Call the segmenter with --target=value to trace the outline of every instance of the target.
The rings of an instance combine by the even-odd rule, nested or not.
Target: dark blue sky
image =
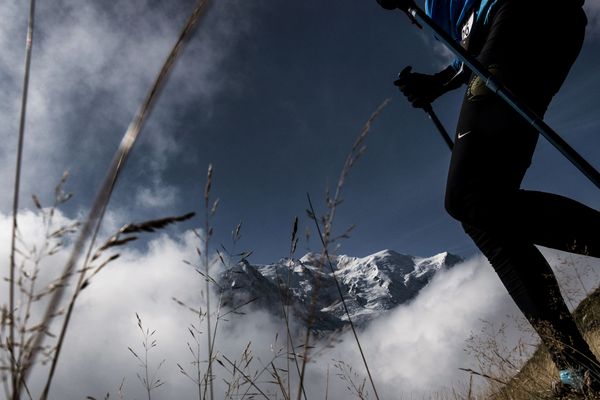
[[[313,226],[305,216],[307,191],[312,195],[319,212],[323,212],[325,187],[334,185],[349,149],[370,114],[385,98],[393,98],[367,137],[368,150],[349,175],[335,226],[340,234],[350,224],[357,224],[351,238],[342,242],[341,252],[361,256],[386,248],[423,257],[446,250],[466,256],[475,249],[458,224],[443,211],[443,196],[449,152],[422,111],[411,108],[392,83],[399,70],[410,64],[418,71],[435,72],[448,60],[440,45],[410,24],[400,12],[385,12],[373,1],[317,1],[289,2],[264,0],[249,2],[220,1],[205,18],[157,104],[113,197],[109,225],[200,209],[207,164],[214,164],[214,193],[222,202],[215,220],[216,242],[228,246],[230,231],[243,220],[243,238],[238,248],[254,250],[254,262],[269,262],[287,255],[292,218],[301,216],[301,232],[308,225],[313,233],[310,246],[317,249]],[[23,199],[35,190],[47,198],[62,169],[71,170],[71,190],[77,193],[70,212],[87,208],[114,151],[192,5],[192,1],[161,3],[139,0],[124,2],[63,1],[56,5],[39,7],[33,65],[32,92]],[[600,167],[599,145],[600,53],[597,24],[597,6],[591,4],[593,23],[582,53],[564,87],[547,114],[547,120],[596,167]],[[596,208],[600,206],[598,191],[542,139],[524,186],[572,196]],[[15,129],[22,54],[20,44],[5,40],[0,79],[7,83],[3,101],[9,115],[1,136],[9,138]],[[450,131],[454,130],[462,93],[460,89],[433,104]],[[4,35],[24,35],[25,8],[12,3],[4,11],[13,22]],[[12,141],[3,147],[5,181],[11,183],[13,146]],[[8,210],[7,195],[1,206]],[[202,222],[198,219],[180,229]]]

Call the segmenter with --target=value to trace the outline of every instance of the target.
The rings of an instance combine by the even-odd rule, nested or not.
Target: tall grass
[[[214,398],[213,374],[212,370],[213,356],[213,347],[211,319],[210,296],[209,252],[210,239],[213,232],[210,222],[215,213],[218,202],[215,202],[211,208],[210,199],[212,180],[212,165],[209,165],[207,175],[207,179],[204,192],[205,220],[204,251],[205,279],[206,301],[207,340],[208,360],[207,380],[210,396],[210,400]]]
[[[130,347],[127,348],[133,356],[140,362],[139,366],[142,371],[142,375],[136,374],[141,383],[146,391],[148,400],[151,400],[151,395],[152,391],[164,385],[165,382],[160,379],[157,375],[160,369],[166,360],[164,359],[159,363],[154,372],[151,372],[149,362],[149,352],[157,346],[157,339],[155,339],[156,330],[149,331],[151,330],[148,328],[143,326],[142,320],[136,312],[137,325],[143,336],[142,346],[143,350],[143,356],[140,355]]]
[[[45,285],[42,279],[42,264],[52,262],[52,257],[64,251],[70,235],[75,234],[80,226],[79,222],[57,226],[55,219],[60,207],[72,197],[63,190],[67,175],[65,174],[56,188],[54,203],[49,207],[44,207],[36,196],[32,196],[38,213],[42,215],[43,244],[29,243],[17,230],[16,239],[18,246],[14,249],[21,257],[22,261],[19,265],[17,278],[15,284],[20,295],[18,305],[10,320],[3,318],[0,322],[0,337],[9,323],[13,323],[17,334],[14,342],[2,342],[0,350],[6,352],[15,364],[16,375],[29,399],[33,397],[24,376],[23,365],[30,364],[35,342],[36,335],[42,334],[52,337],[52,342],[37,350],[42,354],[40,369],[44,365],[49,365],[45,386],[39,398],[47,398],[61,348],[69,324],[64,309],[51,316],[51,322],[58,322],[62,316],[61,332],[58,338],[51,334],[48,328],[39,321],[33,313],[34,308],[39,308],[61,285],[62,277],[55,278]],[[79,294],[89,286],[95,276],[120,256],[113,251],[138,239],[139,234],[160,230],[171,224],[190,219],[195,214],[190,213],[180,216],[163,218],[124,226],[95,250],[90,262],[79,271],[85,278],[73,293],[66,312],[71,314]],[[8,398],[16,397],[12,388],[5,389]],[[23,392],[18,392],[16,396],[20,399]]]
[[[209,0],[199,0],[190,16],[186,22],[177,40],[140,108],[125,133],[108,171],[107,175],[91,208],[87,218],[75,243],[70,257],[62,273],[59,288],[51,296],[42,322],[43,326],[48,326],[51,316],[55,314],[63,297],[65,283],[71,275],[89,238],[88,255],[90,253],[99,230],[102,220],[118,178],[133,147],[138,138],[144,123],[150,114],[161,90],[164,86],[176,61],[179,56],[184,45],[189,38],[200,17],[205,11]],[[37,334],[34,344],[34,352],[29,363],[23,367],[25,377],[28,376],[30,367],[35,361],[38,354],[36,350],[44,339],[44,335]]]
[[[125,134],[110,166],[105,180],[101,187],[87,218],[73,247],[72,253],[59,278],[45,294],[49,297],[45,313],[40,324],[34,331],[27,345],[29,352],[23,357],[24,352],[22,347],[18,356],[15,338],[15,268],[15,257],[18,225],[17,221],[22,154],[23,149],[27,99],[33,37],[33,27],[35,11],[35,1],[31,0],[26,49],[26,57],[18,144],[13,206],[13,230],[11,242],[11,253],[9,271],[9,293],[8,318],[5,322],[9,327],[9,335],[6,347],[10,358],[11,398],[19,400],[22,389],[27,388],[27,379],[41,352],[51,321],[59,315],[58,308],[62,301],[67,284],[74,272],[76,263],[89,239],[89,244],[85,262],[80,271],[79,278],[63,324],[57,346],[54,350],[52,363],[45,387],[40,398],[47,399],[54,372],[75,301],[79,292],[84,288],[89,261],[100,226],[114,187],[129,155],[168,77],[186,42],[190,37],[199,19],[205,12],[209,4],[208,0],[199,0],[187,21],[144,101]]]
[[[20,185],[21,177],[22,158],[24,143],[27,103],[32,50],[33,44],[33,33],[35,13],[35,0],[31,0],[26,41],[26,55],[23,82],[21,107],[18,138],[17,155],[15,173],[13,204],[13,220],[11,240],[9,283],[9,308],[10,328],[8,348],[11,352],[10,363],[11,379],[13,391],[13,399],[18,399],[18,390],[17,390],[19,379],[16,362],[17,357],[14,352],[15,336],[14,320],[15,306],[15,261],[16,239],[18,224],[17,218],[19,206]]]
[[[201,335],[202,333],[200,329],[205,315],[199,310],[191,309],[198,316],[197,325],[192,324],[188,327],[188,331],[194,343],[194,347],[190,342],[186,342],[187,347],[191,354],[192,358],[191,364],[194,370],[193,375],[179,363],[177,363],[180,373],[191,381],[197,389],[198,400],[202,400],[203,396],[202,386],[205,381],[205,377],[202,373],[201,366]]]
[[[65,172],[55,190],[53,204],[45,208],[35,194],[32,198],[36,211],[41,217],[42,243],[29,243],[18,228],[14,234],[15,245],[14,252],[20,256],[20,261],[15,272],[14,283],[18,298],[12,311],[6,310],[7,318],[2,318],[0,326],[0,337],[7,326],[15,331],[14,340],[0,340],[0,349],[5,351],[9,359],[8,363],[12,384],[14,376],[22,385],[29,397],[29,390],[24,381],[22,367],[30,358],[33,351],[33,339],[35,334],[44,328],[33,318],[33,309],[44,301],[56,287],[56,282],[51,282],[45,286],[42,280],[42,263],[64,250],[64,244],[70,235],[76,232],[79,226],[77,222],[65,225],[57,225],[56,216],[59,208],[71,198],[70,194],[64,192],[67,176]],[[49,361],[53,352],[52,346],[45,346],[40,350],[44,355],[43,362]],[[5,389],[8,398],[13,398],[21,393],[15,393],[15,385]],[[52,317],[58,317],[60,313]]]
[[[520,400],[557,398],[574,399],[600,399],[598,394],[587,389],[582,393],[571,393],[561,394],[558,385],[558,372],[545,346],[539,343],[539,339],[529,324],[523,317],[518,317],[511,325],[516,328],[521,338],[513,347],[506,347],[506,325],[495,326],[491,323],[485,323],[482,331],[468,340],[466,349],[476,361],[477,369],[463,369],[482,382],[479,392],[481,398],[497,400]],[[559,257],[557,270],[560,277],[559,281],[563,295],[571,305],[581,301],[573,313],[576,323],[594,354],[600,355],[600,327],[597,322],[600,318],[600,288],[590,292],[593,279],[597,274],[587,264],[579,265],[570,257],[566,259]],[[588,379],[599,380],[600,376],[589,375]],[[566,346],[562,342],[556,346]]]
[[[199,398],[214,399],[215,395],[212,383],[214,379],[213,366],[216,361],[231,377],[227,382],[226,399],[234,393],[243,397],[248,395],[250,390],[254,390],[254,395],[270,398],[256,381],[267,371],[273,379],[270,383],[283,399],[308,398],[303,384],[312,348],[311,333],[319,282],[313,290],[304,341],[301,346],[303,354],[297,354],[290,319],[292,315],[289,311],[289,272],[287,286],[280,276],[276,277],[286,339],[285,352],[276,351],[273,358],[253,374],[246,372],[251,366],[253,359],[249,356],[250,344],[245,348],[240,361],[232,360],[223,354],[217,355],[215,351],[218,324],[224,316],[233,313],[249,304],[230,305],[230,310],[221,315],[221,300],[216,311],[211,310],[211,287],[217,285],[220,299],[224,290],[218,283],[216,277],[210,275],[213,262],[209,256],[210,240],[213,235],[212,221],[219,201],[212,202],[211,195],[213,170],[209,165],[203,198],[205,214],[204,233],[195,235],[202,241],[203,250],[196,249],[201,258],[201,265],[194,265],[190,262],[185,262],[193,266],[201,275],[205,282],[204,297],[204,311],[196,312],[204,323],[207,338],[206,349],[207,370],[202,379],[197,368],[194,378],[179,364],[179,371],[198,386]],[[348,235],[348,231],[338,237],[333,237],[332,230],[336,208],[341,202],[341,195],[344,184],[350,170],[365,151],[364,143],[373,122],[387,104],[387,99],[371,116],[361,131],[343,167],[333,199],[327,196],[328,212],[324,218],[324,229],[322,233],[317,221],[317,227],[322,246],[321,257],[328,257],[331,244]],[[374,381],[368,367],[365,354],[361,346],[356,329],[352,325],[355,340],[362,358],[371,388],[376,398],[378,397]],[[195,349],[187,345],[196,365],[200,364],[199,330],[189,331],[196,345]],[[290,239],[289,258],[291,261],[298,245],[298,219],[295,218]],[[236,226],[232,234],[234,244],[240,237],[241,223]],[[284,354],[286,368],[281,369],[274,363]],[[221,253],[217,250],[217,260],[227,268],[228,264]],[[358,391],[363,398],[367,397],[364,385],[357,385]],[[345,302],[344,294],[338,281],[337,287],[341,302]],[[291,390],[291,384],[294,380],[298,382],[297,392],[293,394]],[[352,324],[350,311],[345,307],[346,316]],[[239,254],[244,261],[249,252]],[[320,264],[321,269],[325,268],[326,261],[322,260]],[[179,300],[175,300],[181,305],[194,310]],[[296,368],[297,376],[292,375],[292,366]],[[330,262],[331,274],[335,277],[335,272]],[[241,385],[246,385],[246,390],[240,393]],[[212,317],[217,317],[213,327]],[[337,361],[338,366],[347,365]],[[313,217],[315,212],[310,203]]]
[[[319,264],[323,268],[325,264],[328,266],[332,276],[350,326],[373,391],[375,398],[379,400],[379,396],[360,341],[345,300],[345,295],[341,288],[331,261],[330,254],[330,246],[335,242],[336,238],[332,237],[333,232],[332,230],[337,208],[342,201],[342,191],[347,177],[355,163],[359,160],[366,150],[365,140],[371,129],[372,124],[391,100],[386,99],[373,113],[367,121],[354,143],[345,161],[340,174],[333,197],[330,197],[328,192],[326,199],[328,213],[322,218],[323,226],[322,231],[310,197],[308,195],[309,211],[309,216],[315,223],[316,227],[322,246],[321,260]],[[311,323],[309,322],[305,338],[302,371],[299,382],[303,382],[306,363],[308,356]],[[345,238],[354,227],[350,227],[340,237]],[[316,300],[317,285],[313,294],[313,300]],[[298,400],[301,398],[298,393]],[[314,313],[314,307],[311,307]]]

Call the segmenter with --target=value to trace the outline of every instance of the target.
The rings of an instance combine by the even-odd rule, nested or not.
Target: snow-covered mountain
[[[388,249],[363,258],[352,257],[344,255],[331,256],[331,268],[326,258],[310,252],[300,259],[282,259],[276,263],[265,265],[252,265],[244,260],[219,275],[220,286],[225,288],[223,295],[224,305],[231,309],[252,301],[251,306],[263,308],[281,316],[283,304],[287,304],[294,317],[306,321],[313,306],[314,326],[316,331],[330,331],[344,327],[348,322],[336,283],[343,294],[352,321],[359,325],[364,324],[391,309],[414,298],[438,271],[451,267],[462,260],[459,257],[445,252],[428,258],[422,258],[401,254]],[[335,274],[331,271],[332,266]]]

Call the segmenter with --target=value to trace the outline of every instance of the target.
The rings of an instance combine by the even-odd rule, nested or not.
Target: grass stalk
[[[138,372],[137,376],[146,391],[148,400],[151,400],[151,392],[156,389],[164,385],[164,381],[157,377],[159,371],[165,361],[164,359],[160,362],[152,375],[150,374],[149,369],[148,356],[151,349],[157,347],[157,340],[153,338],[157,330],[150,331],[150,328],[143,329],[142,321],[138,314],[136,313],[137,324],[144,338],[142,345],[144,352],[144,356],[143,360],[130,346],[128,349],[133,356],[140,362],[139,366],[143,369],[144,377],[140,376]]]
[[[209,387],[210,399],[214,400],[214,394],[212,370],[212,353],[213,347],[211,327],[210,302],[210,288],[209,259],[208,250],[212,233],[212,229],[210,223],[212,212],[211,208],[209,208],[210,194],[212,183],[212,174],[213,172],[212,165],[209,165],[207,173],[207,180],[204,193],[205,213],[204,253],[206,301],[207,336],[208,363],[207,368],[207,384],[205,387],[205,398],[206,396],[206,388]]]
[[[323,250],[337,290],[339,295],[352,332],[364,365],[376,399],[379,400],[379,396],[373,379],[361,344],[353,322],[348,309],[341,287],[337,278],[335,272],[328,249],[328,245],[325,241],[317,220],[315,217],[315,222],[317,231],[323,246]],[[312,215],[316,215],[309,195],[307,194],[309,205]]]
[[[325,400],[328,400],[329,394],[329,366],[328,364],[326,375],[326,381],[325,396]]]
[[[284,320],[286,333],[286,354],[287,388],[287,393],[281,393],[289,399],[291,396],[290,361],[290,355],[292,358],[299,377],[301,374],[300,367],[298,361],[298,356],[296,352],[291,330],[290,326],[289,297],[290,278],[291,276],[289,270],[287,276],[287,286],[284,285],[278,270],[276,270],[276,276],[278,287],[278,292],[280,301],[282,308],[282,312]],[[297,239],[298,225],[298,217],[295,217],[292,229],[290,248],[288,260],[292,260],[296,250],[298,238]],[[307,399],[304,387],[302,385],[300,389],[305,400]],[[280,388],[284,389],[286,387],[280,385]],[[284,296],[284,289],[286,294]]]
[[[246,381],[246,382],[250,384],[250,386],[257,390],[265,399],[269,400],[269,397],[261,390],[259,386],[257,386],[253,379],[242,371],[236,364],[223,355],[223,359],[229,363],[232,367],[234,371],[238,372]],[[244,397],[246,396],[242,396],[242,398]]]
[[[79,277],[73,293],[69,302],[58,339],[45,385],[41,398],[43,400],[47,399],[52,381],[70,321],[75,304],[80,294],[89,282],[90,278],[97,274],[97,272],[117,257],[111,257],[102,264],[88,277],[87,272],[91,269],[90,262],[101,254],[106,249],[138,239],[134,236],[130,236],[121,240],[119,235],[143,232],[153,232],[170,224],[187,220],[193,217],[195,213],[189,213],[181,216],[169,217],[145,222],[137,224],[128,224],[121,228],[116,235],[112,236],[92,257],[92,247],[89,248],[85,259],[84,266],[79,273]],[[95,238],[98,232],[94,232],[94,239],[91,243],[95,243]]]
[[[326,261],[327,261],[345,312],[352,330],[355,340],[357,344],[376,399],[380,400],[365,356],[349,312],[332,264],[328,249],[331,244],[335,239],[331,239],[332,228],[337,206],[342,202],[341,193],[347,177],[350,171],[354,165],[367,149],[364,143],[374,121],[388,104],[391,99],[385,99],[371,115],[356,139],[345,161],[339,177],[333,198],[329,198],[329,191],[327,197],[327,203],[328,211],[323,220],[324,227],[322,232],[309,195],[307,195],[310,208],[309,212],[310,218],[314,220],[323,249],[319,263],[322,267]],[[306,366],[308,359],[310,332],[315,308],[313,303],[309,312],[309,319],[305,337],[302,367],[300,378],[300,386],[302,386],[305,374]],[[316,294],[319,287],[318,280],[313,292],[313,302],[316,301]],[[342,237],[348,236],[346,232]],[[297,399],[300,400],[300,392]]]
[[[372,124],[391,100],[387,99],[383,101],[371,115],[363,127],[360,133],[356,139],[351,150],[346,159],[338,180],[335,193],[333,199],[328,199],[329,212],[325,225],[325,235],[326,243],[329,243],[329,235],[331,234],[331,230],[337,207],[341,202],[341,193],[347,177],[350,171],[354,165],[367,149],[364,143],[367,136],[371,129]]]
[[[200,357],[201,351],[200,337],[201,333],[199,329],[202,323],[203,317],[203,313],[199,310],[194,312],[198,317],[198,328],[193,323],[187,328],[195,344],[195,350],[193,349],[191,344],[187,341],[187,346],[193,358],[191,364],[195,369],[195,376],[190,375],[181,364],[177,364],[181,374],[182,374],[189,379],[195,384],[197,390],[198,400],[202,400],[202,387],[203,377],[201,367],[201,361]],[[180,301],[176,300],[174,301],[178,302]]]
[[[22,97],[18,137],[17,158],[16,162],[13,203],[13,219],[11,241],[10,260],[9,283],[9,318],[10,324],[8,345],[14,355],[15,337],[14,319],[15,305],[14,301],[15,293],[15,271],[16,267],[15,262],[16,237],[18,225],[17,217],[19,205],[20,184],[21,176],[22,158],[24,143],[25,126],[30,73],[33,38],[33,34],[35,11],[35,0],[30,0],[30,7],[28,25],[26,40],[26,52],[22,93]],[[19,376],[22,372],[17,369],[14,356],[12,356],[10,365],[13,399],[19,399]]]
[[[309,355],[311,332],[312,326],[314,322],[314,319],[316,312],[317,295],[320,287],[318,278],[314,284],[311,302],[309,306],[308,317],[306,323],[306,329],[304,338],[303,343],[303,351],[300,357],[302,360],[302,364],[301,369],[299,375],[298,390],[296,400],[301,400],[301,394],[304,393],[304,380],[306,371],[306,367],[309,359]]]
[[[284,400],[290,400],[290,398],[289,389],[286,393],[285,386],[286,386],[277,370],[277,369],[273,362],[271,362],[272,374],[272,375],[275,379],[275,383],[280,389],[282,393]]]
[[[212,340],[208,351],[209,355],[209,362],[210,370],[212,373],[212,359],[215,352],[215,345],[219,323],[221,319],[222,298],[224,290],[220,288],[219,300],[217,308],[216,316],[216,320],[214,326],[212,336]],[[211,384],[210,382],[211,400],[213,395],[213,390],[212,379],[210,379]],[[208,376],[211,378],[211,375]]]

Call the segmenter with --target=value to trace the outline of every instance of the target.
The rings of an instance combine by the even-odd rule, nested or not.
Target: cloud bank
[[[190,324],[198,325],[196,315],[172,301],[173,296],[194,308],[203,308],[204,280],[182,260],[197,261],[198,239],[191,231],[175,236],[161,234],[152,238],[144,248],[120,249],[121,257],[95,278],[80,298],[59,365],[51,398],[81,398],[89,395],[101,398],[107,391],[115,395],[124,378],[123,390],[127,398],[144,397],[144,389],[136,377],[140,365],[127,350],[141,351],[142,336],[137,326],[136,313],[142,318],[144,327],[154,330],[158,346],[150,352],[151,370],[166,359],[157,376],[166,383],[154,392],[153,398],[186,398],[194,395],[196,388],[179,372],[178,363],[190,370],[192,358],[186,343],[194,343],[188,331]],[[482,320],[504,321],[507,315],[517,315],[516,310],[491,268],[483,259],[475,258],[437,275],[414,301],[395,310],[375,321],[359,334],[380,395],[384,398],[396,398],[401,391],[404,396],[428,397],[435,393],[448,393],[449,388],[460,388],[468,378],[459,368],[475,368],[474,361],[465,351],[465,339],[482,329]],[[219,357],[226,356],[233,361],[239,358],[249,342],[254,358],[248,372],[260,371],[274,358],[279,367],[285,367],[283,356],[275,357],[278,350],[285,348],[283,324],[265,313],[248,309],[246,315],[233,315],[220,322],[216,345]],[[354,340],[349,333],[343,333],[332,342],[317,342],[307,372],[307,387],[309,398],[323,397],[329,372],[329,396],[334,399],[346,398],[345,386],[339,378],[334,360],[342,360],[358,374],[354,379],[360,383],[365,374]],[[32,242],[44,240],[39,228],[42,221],[39,214],[27,211],[20,219],[22,236]],[[553,261],[562,271],[580,265],[598,278],[598,262],[560,255]],[[11,219],[3,215],[0,219],[1,244],[0,256],[8,260],[8,235]],[[46,261],[42,267],[50,274],[61,268],[67,254],[63,252]],[[272,378],[264,372],[257,380],[265,392],[274,395],[277,387],[267,382]],[[215,372],[219,378],[232,378],[220,365],[215,364]],[[218,378],[216,398],[221,398],[225,389]],[[73,222],[58,212],[57,225]],[[31,388],[38,387],[42,374],[35,374]],[[3,281],[0,293],[6,296],[6,285]],[[514,335],[522,335],[514,326]],[[219,300],[213,296],[213,307]],[[207,338],[201,335],[201,344]],[[199,329],[206,333],[205,325]]]

